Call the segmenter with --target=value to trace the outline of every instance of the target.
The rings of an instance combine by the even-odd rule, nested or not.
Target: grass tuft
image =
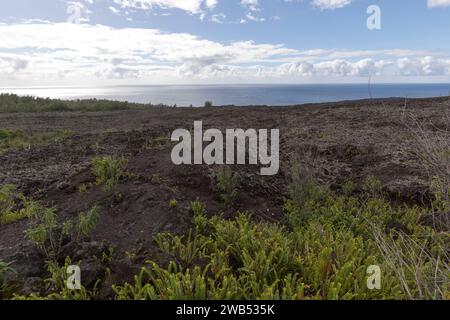
[[[125,169],[127,165],[128,161],[125,157],[116,157],[108,156],[110,157],[98,158],[92,161],[93,172],[96,178],[96,184],[103,187],[105,191],[111,191],[117,184],[121,178],[125,176]]]

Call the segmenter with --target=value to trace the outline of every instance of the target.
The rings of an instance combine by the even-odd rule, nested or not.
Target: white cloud
[[[430,8],[439,7],[445,7],[450,6],[450,0],[427,0],[429,9]]]
[[[438,76],[450,76],[450,59],[447,53],[419,51],[401,49],[383,50],[331,50],[317,49],[300,51],[277,44],[256,43],[252,41],[242,41],[223,43],[202,39],[193,35],[184,33],[166,33],[153,29],[125,28],[121,29],[98,25],[81,25],[62,23],[32,23],[10,25],[0,24],[0,85],[4,86],[37,84],[41,85],[66,84],[157,83],[191,83],[199,79],[214,82],[284,81],[288,79],[295,81],[323,77],[331,79],[340,79],[352,77],[366,77],[370,75],[419,77]]]
[[[413,59],[409,58],[402,58],[397,60],[397,65],[399,74],[405,76],[436,76],[450,74],[450,59],[437,59],[430,56],[425,57]]]
[[[79,1],[67,1],[67,13],[74,15],[72,14],[78,15],[79,13],[79,20],[81,23],[85,23],[90,21],[89,15],[93,13],[88,7],[81,2]],[[93,3],[88,1],[90,0],[83,0],[86,2],[90,4],[92,4]]]
[[[206,0],[205,3],[206,7],[210,9],[214,8],[217,5],[218,1],[219,0]]]
[[[323,10],[326,9],[334,10],[335,9],[342,8],[351,4],[353,0],[312,0],[312,4],[316,7]]]
[[[261,11],[260,6],[259,0],[240,0],[240,4],[246,9],[250,12],[246,13],[244,18],[242,18],[239,22],[240,24],[244,24],[248,22],[264,22],[267,20],[266,18],[257,16],[257,12]]]
[[[278,67],[278,71],[280,75],[290,75],[306,77],[310,77],[314,76],[319,77],[329,77],[333,78],[344,77],[367,77],[373,75],[381,75],[385,68],[392,64],[391,62],[383,60],[375,60],[370,58],[366,58],[352,62],[340,59],[326,61],[314,63],[304,62],[290,63],[284,64]]]
[[[173,8],[183,10],[193,14],[198,14],[202,12],[203,8],[212,9],[217,5],[217,0],[114,0],[114,2],[124,8],[128,8],[151,9],[156,7],[172,9]]]
[[[27,59],[20,56],[9,54],[0,53],[0,66],[1,74],[2,72],[5,76],[8,75],[13,75],[18,72],[27,68],[29,62]]]
[[[241,5],[242,5],[251,11],[259,11],[259,1],[257,0],[241,0]]]
[[[218,72],[227,70],[219,66],[250,63],[272,59],[279,55],[293,54],[297,52],[280,45],[258,44],[251,42],[234,42],[227,45],[202,39],[189,34],[179,33],[165,33],[158,30],[133,28],[117,29],[105,26],[81,25],[62,23],[44,23],[40,24],[22,24],[10,25],[0,24],[0,52],[16,52],[14,56],[1,57],[0,80],[2,75],[15,73],[17,80],[36,79],[57,81],[62,73],[65,79],[89,79],[94,82],[98,79],[121,78],[156,79],[161,82],[178,77],[182,74],[188,74],[187,70],[203,70],[207,74],[213,67]],[[27,61],[26,65],[20,63],[20,61]]]
[[[109,6],[108,9],[115,14],[116,14],[120,13],[120,10],[112,6]]]
[[[313,6],[322,10],[332,10],[345,7],[353,3],[356,0],[311,0],[311,2]],[[450,0],[426,0],[429,8],[442,7],[446,7],[450,6]],[[301,1],[303,0],[283,0],[286,2],[292,2]]]
[[[250,12],[248,12],[245,16],[246,20],[256,22],[263,22],[267,20],[264,18],[257,17],[257,16]]]
[[[211,16],[210,21],[213,22],[221,24],[223,24],[226,18],[226,15],[222,13],[218,14],[215,14]]]

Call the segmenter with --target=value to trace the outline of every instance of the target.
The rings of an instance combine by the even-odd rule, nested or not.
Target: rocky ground
[[[96,279],[104,277],[108,267],[113,275],[101,285],[101,295],[107,297],[111,294],[108,282],[124,281],[137,272],[145,258],[163,259],[154,247],[152,237],[162,231],[181,233],[189,229],[192,215],[188,204],[197,198],[204,202],[209,214],[233,215],[237,211],[247,211],[257,219],[276,221],[281,220],[283,199],[286,195],[293,163],[305,163],[311,168],[320,183],[338,191],[344,181],[353,180],[359,185],[367,176],[373,175],[381,180],[384,190],[395,203],[414,203],[427,204],[429,200],[428,176],[411,151],[416,148],[404,113],[414,114],[431,132],[449,127],[448,119],[442,115],[450,110],[449,98],[408,100],[401,99],[362,101],[282,107],[155,108],[144,110],[81,113],[83,112],[0,114],[0,129],[19,129],[32,132],[51,132],[68,129],[73,133],[70,137],[58,142],[0,154],[0,185],[15,184],[21,192],[47,206],[56,208],[61,222],[97,205],[101,211],[100,220],[89,241],[64,243],[63,253],[82,261],[85,283],[92,285]],[[258,176],[259,167],[237,166],[233,168],[239,175],[239,196],[233,207],[224,205],[215,189],[209,166],[174,166],[169,158],[173,145],[166,141],[173,130],[179,128],[192,128],[194,120],[202,120],[204,128],[255,128],[280,129],[280,147],[281,169],[278,175],[271,177]],[[13,263],[22,292],[42,290],[42,279],[46,278],[45,257],[23,236],[29,222],[23,220],[14,223],[0,226],[0,260]],[[84,193],[79,191],[80,186],[96,182],[91,167],[91,159],[109,155],[120,155],[128,158],[127,170],[130,174],[108,193],[95,185]],[[100,257],[111,249],[114,255],[107,263]],[[177,207],[168,206],[171,199],[177,199]]]

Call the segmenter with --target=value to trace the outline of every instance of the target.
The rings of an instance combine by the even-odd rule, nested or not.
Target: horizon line
[[[213,84],[201,83],[191,84],[187,83],[179,84],[121,84],[99,85],[92,86],[78,85],[68,85],[28,86],[0,86],[0,89],[37,89],[72,88],[96,88],[119,87],[143,87],[186,86],[226,86],[285,86],[320,85],[366,85],[374,86],[381,85],[450,85],[450,82],[383,82],[375,83],[353,82],[326,82],[318,83],[315,82],[311,83],[221,83]]]

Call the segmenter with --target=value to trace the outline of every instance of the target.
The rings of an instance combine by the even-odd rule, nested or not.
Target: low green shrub
[[[26,197],[21,193],[17,191],[16,187],[13,185],[4,185],[0,187],[0,225],[8,224],[13,223],[20,220],[31,217],[36,215],[40,208],[39,204],[35,201]]]
[[[117,184],[121,178],[125,176],[125,169],[127,165],[128,161],[125,157],[121,157],[107,156],[109,157],[97,158],[92,160],[92,164],[93,172],[95,176],[96,180],[96,184],[103,187],[105,191],[109,191],[113,189]]]
[[[29,96],[20,96],[13,94],[0,94],[0,113],[25,112],[55,112],[86,111],[84,112],[105,111],[125,110],[134,109],[142,109],[150,107],[169,107],[161,104],[158,105],[146,104],[131,103],[124,101],[115,101],[94,99],[76,100],[64,100],[44,98]]]
[[[56,263],[60,257],[60,253],[63,241],[68,239],[80,241],[89,237],[89,236],[95,229],[97,225],[99,217],[99,211],[98,207],[94,207],[86,212],[81,212],[76,220],[68,219],[58,223],[56,210],[53,208],[42,208],[33,218],[29,227],[26,231],[27,238],[37,246],[45,255],[48,262]]]
[[[448,232],[438,232],[421,224],[421,217],[429,212],[429,208],[416,206],[394,206],[388,201],[383,199],[379,182],[370,178],[372,188],[367,188],[361,200],[354,197],[329,195],[313,207],[310,215],[306,222],[317,221],[322,227],[327,225],[350,231],[355,237],[359,237],[364,240],[364,245],[374,257],[377,257],[375,265],[382,267],[385,287],[387,276],[391,278],[401,292],[400,299],[447,299],[450,287],[450,269],[448,264],[450,260],[447,250],[448,246]],[[304,228],[305,220],[297,218],[301,213],[291,200],[286,200],[285,209],[290,227],[295,230]],[[361,247],[361,243],[356,247]]]
[[[364,181],[363,190],[369,195],[373,197],[377,197],[377,196],[381,195],[382,189],[382,184],[380,180],[377,177],[373,176],[368,176]]]
[[[16,150],[25,149],[29,148],[34,145],[39,145],[54,142],[58,142],[72,135],[72,132],[65,130],[55,132],[47,133],[27,133],[21,130],[16,130],[0,129],[0,153]]]
[[[98,207],[93,207],[93,208],[86,212],[82,212],[80,213],[78,218],[77,233],[77,238],[80,239],[88,238],[90,234],[94,231],[97,225],[99,218],[100,214],[99,209]]]
[[[68,278],[67,269],[69,265],[73,265],[72,260],[68,257],[64,260],[64,264],[60,266],[56,262],[50,261],[47,266],[50,277],[46,281],[48,288],[52,293],[45,296],[33,293],[29,295],[21,295],[15,294],[12,296],[12,300],[91,300],[95,299],[98,293],[97,289],[99,282],[97,282],[92,290],[86,289],[82,284],[80,290],[72,290],[67,287],[66,282]]]
[[[5,295],[6,291],[8,291],[7,285],[5,280],[8,273],[16,273],[16,271],[11,267],[11,263],[7,263],[0,260],[0,300],[3,299],[4,295]]]
[[[219,166],[213,170],[212,176],[215,182],[217,188],[223,201],[226,205],[230,205],[234,203],[238,195],[239,177],[238,173],[233,171],[230,167],[226,166]]]
[[[155,237],[156,244],[170,259],[170,263],[162,265],[150,260],[133,282],[114,287],[118,299],[275,299],[448,299],[450,286],[447,249],[448,241],[446,233],[438,233],[420,224],[420,218],[428,210],[415,206],[394,207],[388,202],[378,197],[360,199],[345,195],[338,196],[329,191],[316,193],[309,193],[312,197],[299,202],[300,209],[292,198],[286,200],[285,210],[287,225],[253,221],[248,215],[240,213],[235,219],[227,220],[216,216],[209,218],[203,214],[204,209],[195,209],[194,220],[195,227],[185,236],[163,233]],[[382,272],[382,281],[380,290],[370,290],[367,284],[369,266],[378,266]],[[194,208],[201,207],[197,201]]]
[[[177,208],[178,206],[179,205],[177,200],[176,199],[173,199],[169,200],[169,208]]]
[[[142,149],[146,150],[153,149],[161,150],[162,149],[166,146],[171,144],[172,143],[171,139],[170,134],[164,134],[162,135],[148,140],[142,145]]]
[[[135,283],[114,287],[118,299],[293,299],[365,299],[381,297],[390,298],[401,298],[401,290],[395,279],[387,277],[392,283],[380,292],[369,291],[365,285],[366,267],[377,262],[378,257],[375,248],[366,245],[361,237],[356,237],[349,231],[339,229],[314,223],[292,232],[278,225],[252,222],[248,216],[241,214],[235,220],[229,221],[216,217],[209,219],[207,226],[197,226],[196,232],[191,231],[187,237],[165,234],[157,235],[156,241],[161,249],[173,258],[166,268],[150,261],[135,278]]]
[[[190,204],[192,212],[193,212],[194,216],[201,216],[205,214],[206,208],[204,204],[198,199],[195,199],[197,200],[191,202]]]

